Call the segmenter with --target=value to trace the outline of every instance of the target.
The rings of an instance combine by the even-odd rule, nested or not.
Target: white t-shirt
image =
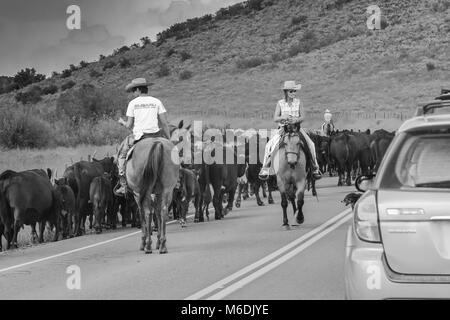
[[[160,131],[158,120],[158,115],[166,112],[165,108],[160,100],[150,96],[141,96],[134,99],[130,102],[128,106],[126,116],[134,118],[134,125],[133,132],[135,140],[139,140],[145,133],[155,133]]]

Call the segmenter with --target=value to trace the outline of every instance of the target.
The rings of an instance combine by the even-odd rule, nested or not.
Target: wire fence
[[[202,118],[213,117],[217,117],[247,119],[254,119],[271,120],[273,117],[273,111],[268,111],[254,112],[238,111],[218,110],[215,109],[211,110],[200,110],[187,112],[179,111],[178,110],[170,113],[176,116],[186,116]],[[339,111],[333,113],[333,120],[349,120],[372,119],[376,120],[387,119],[398,119],[402,121],[409,118],[413,115],[409,112],[381,111],[374,112],[358,111]],[[306,119],[315,119],[324,117],[321,113],[310,112],[306,114]]]

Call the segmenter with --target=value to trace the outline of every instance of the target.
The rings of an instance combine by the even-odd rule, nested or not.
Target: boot
[[[314,179],[316,180],[320,180],[322,177],[322,173],[320,171],[318,166],[316,165],[314,165],[313,168],[313,172],[312,174]]]
[[[120,177],[119,175],[119,180],[120,188],[114,190],[115,195],[123,197],[126,195],[127,189],[127,184],[125,176],[121,175]]]

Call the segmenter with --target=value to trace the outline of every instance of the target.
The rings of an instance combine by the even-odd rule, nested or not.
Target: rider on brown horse
[[[133,134],[128,136],[119,146],[118,155],[119,180],[121,187],[114,192],[118,195],[125,195],[127,188],[127,184],[125,176],[126,160],[127,154],[131,147],[139,141],[149,137],[165,137],[169,140],[170,136],[165,106],[160,100],[148,95],[148,87],[152,84],[147,82],[145,78],[137,78],[126,86],[126,91],[131,92],[135,98],[129,103],[126,114],[128,120],[119,119],[119,123],[128,128],[133,130]]]

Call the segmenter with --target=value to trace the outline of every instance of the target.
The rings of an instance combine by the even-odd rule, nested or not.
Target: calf
[[[105,214],[109,214],[108,215],[109,220],[114,218],[112,217],[113,205],[113,195],[111,182],[108,175],[104,175],[100,176],[93,179],[90,185],[89,194],[90,199],[89,202],[93,205],[94,222],[93,226],[97,234],[102,232],[102,223],[104,222]]]
[[[61,227],[63,238],[65,239],[69,237],[71,238],[75,236],[74,231],[76,224],[77,226],[78,217],[76,209],[76,200],[75,195],[72,189],[68,184],[66,179],[64,177],[63,179],[55,180],[55,188],[56,194],[60,197],[61,207],[60,227]]]
[[[200,187],[197,178],[196,174],[192,171],[184,168],[180,168],[179,180],[174,190],[173,204],[174,214],[176,210],[178,212],[181,225],[184,227],[186,223],[186,216],[188,212],[189,204],[194,199],[195,213],[196,218],[199,214],[200,194]]]

